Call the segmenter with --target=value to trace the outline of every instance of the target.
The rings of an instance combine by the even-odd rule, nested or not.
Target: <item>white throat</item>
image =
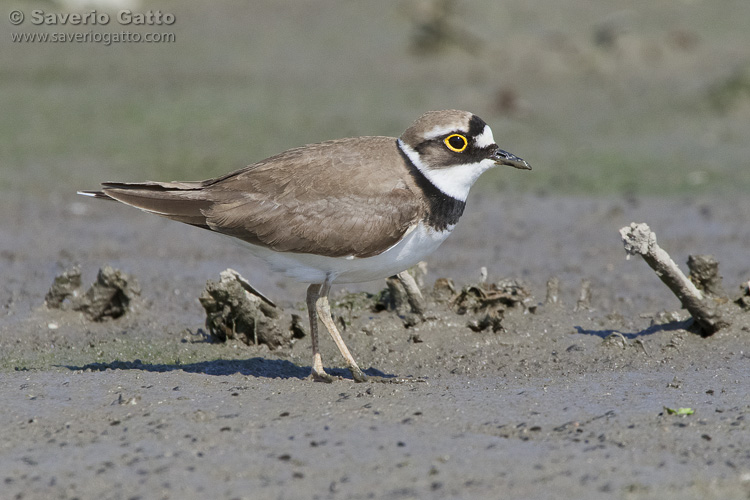
[[[487,159],[475,163],[461,164],[446,168],[439,168],[433,169],[423,163],[418,153],[400,139],[398,139],[398,145],[407,157],[432,184],[445,194],[461,201],[466,201],[471,187],[481,174],[496,165],[494,161]]]

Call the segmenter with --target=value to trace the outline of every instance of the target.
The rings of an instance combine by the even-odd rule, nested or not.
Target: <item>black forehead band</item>
[[[473,115],[469,122],[469,129],[468,133],[470,137],[475,137],[484,132],[486,124],[482,119],[475,115]]]
[[[486,123],[482,119],[473,114],[469,122],[469,128],[468,132],[467,137],[475,137],[479,135],[485,131]],[[428,144],[432,144],[437,143],[442,141],[438,138],[434,138],[427,141],[425,141],[415,147],[416,151],[421,154],[424,153],[428,146]]]

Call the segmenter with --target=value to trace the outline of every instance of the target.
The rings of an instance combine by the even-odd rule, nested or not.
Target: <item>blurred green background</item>
[[[715,193],[723,196],[746,193],[750,187],[750,8],[748,0],[652,0],[618,1],[500,0],[258,1],[159,1],[133,6],[135,12],[160,11],[175,15],[173,26],[120,26],[113,12],[107,26],[34,26],[29,19],[33,8],[55,13],[87,12],[90,8],[50,2],[3,2],[0,62],[0,190],[5,196],[64,194],[108,180],[196,180],[215,176],[300,144],[353,135],[399,135],[422,111],[455,107],[475,112],[491,124],[499,145],[533,164],[534,171],[526,175],[499,169],[486,175],[478,189],[586,195]],[[175,33],[174,43],[12,43],[12,33],[92,32]],[[11,25],[8,14],[15,8],[25,12],[27,19],[20,27]]]

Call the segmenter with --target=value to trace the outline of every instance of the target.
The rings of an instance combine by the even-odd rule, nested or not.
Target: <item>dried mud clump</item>
[[[738,305],[745,311],[750,311],[750,280],[741,286],[741,294],[739,298],[734,302]]]
[[[449,278],[438,278],[434,284],[432,292],[432,298],[438,303],[442,303],[449,302],[457,293],[453,280]]]
[[[690,272],[689,278],[696,286],[701,291],[709,296],[717,298],[725,298],[727,295],[723,288],[721,275],[719,273],[719,263],[713,255],[689,255],[687,263]]]
[[[396,312],[402,320],[404,326],[407,328],[414,326],[426,320],[426,304],[425,299],[416,281],[413,276],[407,272],[403,272],[386,279],[386,289],[382,290],[376,297],[371,309],[374,313],[386,310]]]
[[[199,300],[206,312],[206,327],[213,339],[219,342],[236,339],[248,345],[264,344],[273,349],[288,345],[305,334],[300,317],[296,315],[286,316],[282,310],[253,288],[250,284],[235,271],[229,269],[222,272],[219,282],[208,281],[206,287]]]
[[[109,266],[105,266],[99,270],[96,280],[86,292],[82,294],[81,281],[81,270],[77,267],[66,270],[55,278],[53,284],[45,297],[45,304],[48,308],[79,311],[89,320],[98,322],[121,317],[129,310],[134,300],[140,296],[141,290],[136,280],[125,273]]]
[[[526,286],[518,280],[508,279],[487,285],[483,284],[465,286],[451,302],[451,306],[458,315],[469,314],[478,315],[480,318],[470,320],[467,325],[472,330],[478,332],[491,328],[494,333],[503,330],[502,321],[507,309],[522,306],[531,298],[531,294]]]
[[[80,268],[78,266],[66,270],[55,278],[53,283],[45,297],[45,305],[49,308],[56,309],[60,309],[64,308],[64,303],[66,299],[76,300],[80,294],[80,290],[82,285]]]
[[[418,311],[413,300],[414,291],[409,293],[400,275],[386,279],[386,287],[376,294],[363,292],[355,293],[342,293],[333,299],[333,309],[337,311],[336,320],[340,327],[345,330],[359,318],[370,313],[389,312],[400,320],[401,326],[408,329],[424,322],[429,323],[447,313],[470,317],[466,324],[468,328],[476,332],[488,330],[498,332],[503,330],[502,322],[507,311],[514,309],[533,311],[537,305],[531,305],[532,296],[528,288],[523,282],[513,279],[506,279],[490,284],[483,281],[465,286],[458,291],[452,279],[438,277],[429,293],[423,295],[415,282],[413,286],[418,290],[418,297],[422,302]],[[413,333],[410,338],[416,344],[421,341],[420,335]],[[367,326],[364,331],[371,332],[372,326]]]
[[[78,303],[76,309],[81,311],[89,319],[93,321],[101,321],[119,318],[128,311],[131,303],[141,292],[140,287],[135,279],[123,272],[108,266],[99,270],[96,280]]]

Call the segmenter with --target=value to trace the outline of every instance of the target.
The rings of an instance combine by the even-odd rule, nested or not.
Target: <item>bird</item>
[[[448,237],[463,214],[470,188],[484,171],[500,165],[531,171],[529,163],[497,146],[490,125],[473,113],[459,110],[426,111],[398,137],[372,136],[344,138],[293,148],[222,176],[202,181],[144,182],[104,182],[98,191],[78,191],[83,195],[120,202],[144,211],[235,238],[273,269],[308,285],[306,296],[313,357],[311,371],[312,380],[330,382],[334,378],[325,371],[318,343],[318,319],[333,338],[356,383],[368,380],[346,346],[332,318],[328,297],[332,284],[373,281],[400,273],[423,260]]]

